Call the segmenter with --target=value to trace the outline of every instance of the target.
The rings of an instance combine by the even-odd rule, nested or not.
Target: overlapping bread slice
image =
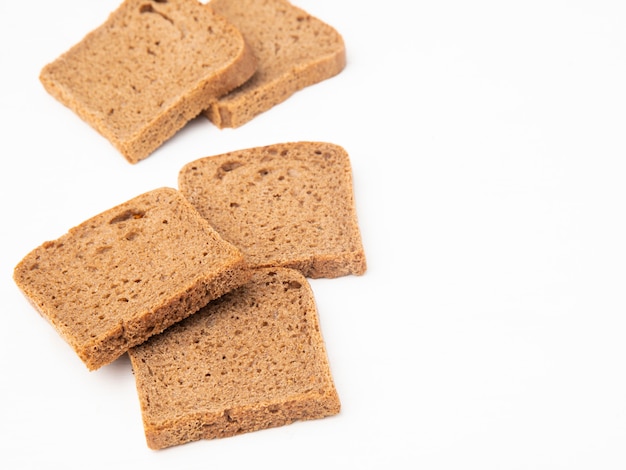
[[[241,150],[204,158],[189,163],[180,170],[178,182],[180,191],[223,237],[242,251],[248,264],[253,267],[269,267],[280,266],[298,269],[308,278],[331,278],[352,274],[361,275],[367,269],[356,212],[351,167],[347,152],[338,145],[321,142],[291,142]]]
[[[14,280],[30,301],[71,346],[89,369],[93,370],[113,361],[129,349],[197,311],[211,300],[247,282],[250,276],[240,251],[220,237],[176,189],[160,188],[141,195],[96,216],[71,229],[58,239],[43,244],[28,254],[14,269]]]
[[[186,124],[208,107],[211,102],[246,81],[256,69],[256,60],[239,31],[222,17],[196,0],[124,0],[105,22],[41,71],[40,80],[50,94],[73,111],[105,137],[132,163],[145,158]]]
[[[250,282],[212,302],[195,314],[129,351],[138,393],[147,443],[150,448],[159,449],[192,441],[230,436],[291,423],[297,420],[311,420],[337,414],[340,409],[340,402],[333,382],[313,295],[307,280],[297,271],[284,268],[256,269]]]
[[[285,0],[211,0],[207,6],[226,18],[241,31],[247,43],[251,46],[258,61],[258,68],[250,80],[232,92],[215,101],[204,114],[218,127],[239,127],[261,113],[282,102],[299,90],[339,74],[346,66],[346,54],[343,38],[334,28]]]

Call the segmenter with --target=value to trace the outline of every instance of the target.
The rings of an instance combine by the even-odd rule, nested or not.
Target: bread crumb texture
[[[241,252],[218,235],[176,189],[160,188],[144,194],[100,214],[71,229],[57,240],[46,242],[28,254],[14,269],[14,280],[30,301],[72,347],[89,369],[93,370],[113,361],[129,349],[200,309],[210,301],[248,281],[250,274],[244,263]]]
[[[228,241],[240,249],[251,267],[283,266],[300,270],[307,278],[332,278],[351,274],[360,275],[366,271],[366,262],[356,213],[351,168],[348,154],[341,146],[322,142],[294,142],[247,149],[196,160],[185,165],[179,173],[179,189],[204,218]]]
[[[84,37],[80,42],[41,70],[40,79],[46,90],[59,101],[71,109],[106,138],[132,163],[145,158],[217,98],[246,81],[256,71],[256,59],[237,28],[196,0],[125,0],[102,25]]]
[[[313,295],[307,280],[297,271],[283,268],[255,270],[249,283],[210,303],[195,314],[129,351],[139,397],[147,443],[150,448],[159,449],[192,441],[225,437],[291,423],[297,420],[311,420],[340,413],[340,402],[333,382]]]
[[[259,65],[252,78],[230,93],[216,100],[206,112],[207,117],[220,128],[241,126],[259,114],[282,102],[299,90],[337,75],[346,67],[346,54],[343,38],[334,28],[285,0],[210,0],[209,7],[224,17],[238,28],[256,56]]]

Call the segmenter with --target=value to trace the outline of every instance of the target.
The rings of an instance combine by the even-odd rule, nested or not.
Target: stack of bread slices
[[[307,278],[332,278],[365,273],[366,263],[356,214],[351,167],[347,151],[332,143],[303,141],[282,143],[201,158],[182,167],[178,175],[178,188],[156,188],[84,221],[56,240],[46,242],[27,254],[14,270],[14,281],[42,316],[49,321],[91,371],[104,366],[128,353],[135,378],[148,447],[158,449],[197,440],[221,437],[337,414],[341,406],[333,381],[313,293]]]
[[[335,29],[285,0],[212,0],[205,4],[195,0],[124,0],[103,24],[42,69],[40,79],[46,90],[59,101],[72,110],[110,142],[132,164],[147,157],[192,119],[202,114],[220,128],[240,126],[285,100],[299,90],[336,75],[345,68],[346,57],[343,39]]]

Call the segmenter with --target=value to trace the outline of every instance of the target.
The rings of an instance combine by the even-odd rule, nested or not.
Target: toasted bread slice
[[[342,36],[332,27],[285,0],[211,0],[208,6],[227,19],[241,31],[247,43],[251,46],[258,61],[257,71],[245,84],[214,102],[204,114],[218,127],[238,127],[285,100],[300,90],[339,74],[346,66],[346,52]]]
[[[113,361],[129,349],[200,309],[211,300],[246,282],[250,276],[240,251],[222,239],[184,198],[178,191],[170,188],[160,188],[139,196],[94,217],[71,229],[57,240],[46,242],[28,254],[14,269],[14,280],[30,301],[71,346],[89,369],[93,370]]]
[[[125,0],[102,25],[90,33],[68,51],[42,69],[40,79],[46,90],[59,101],[71,109],[112,143],[130,163],[135,163],[149,155],[218,97],[238,86],[248,79],[256,69],[256,60],[237,29],[223,18],[196,0]]]
[[[351,168],[347,152],[341,146],[320,142],[292,142],[252,148],[200,159],[189,163],[180,170],[178,182],[180,190],[197,209],[222,236],[240,249],[251,267],[265,267],[280,266],[298,269],[308,278],[331,278],[351,274],[361,275],[366,271],[366,263],[356,213]]]
[[[225,437],[291,423],[297,420],[311,420],[340,413],[340,403],[332,377],[313,295],[306,279],[294,269],[256,269],[250,282],[212,302],[192,316],[129,351],[137,386],[147,444],[154,450],[198,440]]]

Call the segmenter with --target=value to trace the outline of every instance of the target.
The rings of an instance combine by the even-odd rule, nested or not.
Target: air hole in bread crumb
[[[125,239],[129,241],[131,241],[135,239],[139,234],[135,231],[131,231],[125,235]]]
[[[127,220],[134,219],[140,219],[145,216],[145,212],[143,211],[131,210],[129,209],[118,215],[109,221],[110,224],[116,224]]]
[[[124,297],[120,298],[117,300],[120,302],[125,302],[125,303],[129,302],[129,299]]]
[[[226,173],[230,172],[244,165],[243,164],[243,163],[236,161],[230,161],[232,162],[227,162],[221,165],[216,172],[215,177],[217,179],[222,179]]]
[[[155,13],[159,15],[164,19],[172,24],[174,24],[173,23],[172,19],[167,16],[159,11],[155,10],[151,4],[144,4],[140,6],[139,11],[141,13]],[[157,3],[167,3],[167,1],[163,1],[153,0]]]
[[[220,168],[221,170],[225,172],[229,172],[234,170],[242,166],[242,163],[238,162],[228,162],[223,164]]]

